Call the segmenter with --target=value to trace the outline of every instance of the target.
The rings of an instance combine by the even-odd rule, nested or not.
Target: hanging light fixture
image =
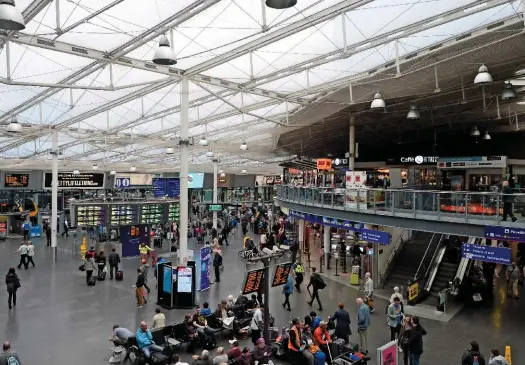
[[[0,29],[17,31],[25,29],[25,22],[22,14],[15,6],[15,0],[0,0]]]
[[[170,155],[173,154],[174,154],[174,148],[172,146],[168,146],[166,149],[166,154]]]
[[[136,170],[136,168],[133,164],[130,168],[130,172],[135,172]]]
[[[116,171],[115,170],[111,170],[110,173],[110,175],[116,175]]]
[[[80,173],[81,172],[77,169],[73,170],[72,174],[75,175],[79,175]]]
[[[480,133],[477,127],[475,125],[470,133],[470,137],[471,136],[477,137],[480,136]]]
[[[220,169],[218,171],[219,174],[223,174],[224,172],[224,170]]]
[[[214,157],[214,153],[212,149],[211,148],[206,152],[206,156],[210,158]]]
[[[407,119],[414,120],[420,119],[420,113],[416,105],[412,105],[411,104],[410,109],[407,115]]]
[[[386,106],[385,102],[382,97],[382,96],[379,92],[375,94],[374,99],[371,104],[370,109],[384,109]]]
[[[94,171],[98,171],[99,170],[99,166],[97,164],[93,164],[92,166],[92,170]]]
[[[246,174],[247,172],[248,171],[244,169],[240,172],[243,174]]]
[[[244,139],[240,146],[240,150],[244,151],[248,150],[248,146],[246,142],[245,143]]]
[[[225,177],[227,175],[223,172],[221,173],[220,174],[221,177]]]
[[[159,46],[155,51],[153,59],[153,63],[161,65],[173,65],[177,63],[175,54],[173,50],[170,46],[170,43],[167,37],[164,34],[159,41]]]
[[[297,0],[266,0],[266,6],[270,8],[279,10],[291,8],[297,4]]]
[[[7,132],[14,133],[21,133],[22,131],[22,125],[20,124],[15,116],[13,116],[10,122],[7,127]]]
[[[488,131],[489,130],[486,130],[482,137],[482,140],[491,140],[491,137]]]
[[[503,100],[507,100],[514,99],[517,95],[515,90],[513,87],[512,83],[508,82],[510,83],[506,83],[501,95],[501,99]]]
[[[479,69],[477,74],[474,80],[474,84],[479,85],[491,83],[493,82],[493,79],[491,75],[488,71],[488,68],[484,65],[482,65]]]
[[[204,135],[199,141],[199,144],[202,146],[208,146],[209,142],[208,144],[208,141]]]

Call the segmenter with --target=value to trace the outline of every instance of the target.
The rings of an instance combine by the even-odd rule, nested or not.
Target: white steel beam
[[[65,28],[61,29],[60,35],[54,39],[58,38],[61,34],[64,34],[83,24],[87,23],[90,20],[94,18],[124,1],[125,0],[115,0],[115,1],[107,5],[92,13],[91,13],[86,17]]]
[[[188,69],[185,74],[189,76],[193,76],[247,54],[250,52],[285,38],[321,23],[329,20],[350,10],[357,8],[373,1],[374,0],[346,0],[299,20],[272,32],[267,33],[263,36],[255,40],[237,48],[231,50],[224,54],[211,59]],[[272,28],[268,28],[270,31]]]

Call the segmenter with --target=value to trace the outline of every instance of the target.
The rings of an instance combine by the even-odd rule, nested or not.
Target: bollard
[[[320,269],[319,273],[323,273],[323,260],[324,262],[322,255],[320,258]]]
[[[307,255],[308,269],[311,269],[311,265],[310,252],[308,251]]]
[[[333,276],[339,276],[338,271],[338,261],[339,261],[337,257],[335,257],[335,275]]]
[[[342,273],[348,273],[347,268],[347,259],[346,252],[345,252],[342,258],[343,269]]]

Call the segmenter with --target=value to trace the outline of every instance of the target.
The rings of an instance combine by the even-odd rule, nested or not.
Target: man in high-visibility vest
[[[300,320],[295,317],[292,321],[292,326],[289,333],[290,337],[288,343],[288,348],[292,364],[300,364],[304,359],[302,353],[301,341],[302,337],[302,332]]]

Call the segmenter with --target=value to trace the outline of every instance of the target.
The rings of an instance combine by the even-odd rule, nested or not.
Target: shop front
[[[496,192],[500,190],[502,182],[507,178],[507,156],[474,156],[472,157],[454,157],[440,158],[437,167],[441,170],[442,190],[459,191]]]
[[[390,187],[395,188],[433,189],[436,189],[439,183],[439,171],[435,164],[439,161],[439,156],[415,155],[413,156],[408,156],[392,157],[387,159],[386,164],[389,168]]]

